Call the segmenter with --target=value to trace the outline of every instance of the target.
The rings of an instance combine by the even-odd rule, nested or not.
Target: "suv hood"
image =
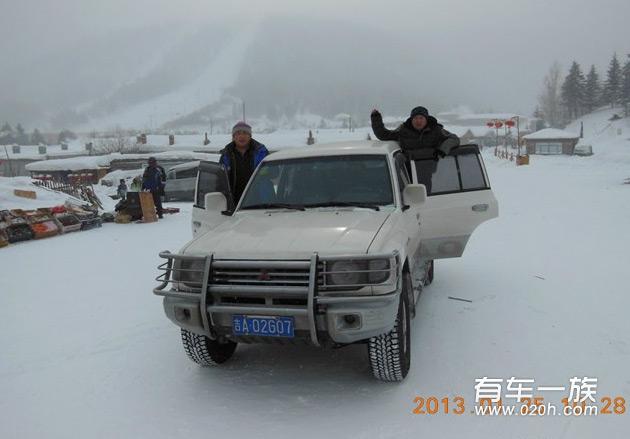
[[[328,209],[324,210],[292,211],[238,211],[232,218],[190,242],[183,252],[190,254],[214,254],[216,258],[248,259],[252,258],[275,259],[301,259],[308,258],[315,252],[326,254],[365,254],[377,233],[389,216],[389,212],[358,209]]]

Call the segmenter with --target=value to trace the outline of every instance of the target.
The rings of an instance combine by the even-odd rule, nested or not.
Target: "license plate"
[[[233,331],[234,335],[249,335],[275,337],[294,337],[294,317],[266,316],[233,315]]]

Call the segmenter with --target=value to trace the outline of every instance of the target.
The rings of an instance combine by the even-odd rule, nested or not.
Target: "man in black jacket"
[[[428,195],[432,190],[432,178],[437,169],[437,160],[449,153],[451,149],[459,145],[460,141],[458,137],[444,129],[442,125],[438,123],[436,118],[430,115],[425,107],[419,106],[412,110],[409,118],[395,130],[389,130],[384,126],[381,114],[378,110],[374,109],[371,114],[372,129],[379,140],[390,140],[397,141],[410,160],[416,160],[416,166],[418,173],[418,181],[425,185]]]
[[[434,158],[442,157],[449,153],[451,149],[459,145],[459,139],[456,135],[445,130],[435,117],[429,115],[428,111],[425,107],[419,106],[411,111],[410,117],[395,130],[389,130],[384,126],[381,114],[378,110],[374,109],[371,114],[371,120],[372,128],[376,136],[380,140],[392,140],[398,142],[403,150],[411,153],[413,150],[412,156],[418,154],[433,154]]]
[[[142,186],[142,190],[147,190],[151,192],[159,219],[163,218],[163,209],[161,197],[164,193],[164,183],[166,179],[166,175],[163,167],[159,166],[155,157],[150,157],[148,161],[148,165],[143,174]]]
[[[269,153],[265,146],[252,138],[252,130],[251,126],[244,122],[239,122],[232,128],[232,133],[233,141],[224,147],[221,151],[220,163],[227,172],[231,191],[233,196],[234,206],[238,203],[249,180],[253,172],[260,163]]]

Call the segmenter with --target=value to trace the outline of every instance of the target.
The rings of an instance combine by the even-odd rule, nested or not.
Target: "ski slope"
[[[530,166],[519,167],[486,153],[485,158],[492,186],[500,204],[500,217],[481,226],[472,237],[462,258],[436,262],[435,282],[423,292],[412,328],[412,368],[406,380],[398,385],[376,382],[370,374],[364,345],[326,352],[307,347],[240,345],[233,359],[218,369],[201,368],[187,359],[179,341],[179,330],[164,317],[160,298],[152,295],[159,250],[178,250],[190,237],[190,205],[176,204],[184,211],[153,224],[133,225],[106,224],[100,229],[0,248],[0,347],[0,437],[165,438],[182,437],[297,438],[344,437],[368,438],[437,437],[563,438],[624,437],[630,425],[628,414],[593,417],[483,417],[472,414],[475,378],[533,378],[539,386],[567,386],[571,377],[598,377],[598,397],[621,395],[630,400],[630,297],[627,280],[630,204],[630,186],[621,183],[630,176],[629,163],[618,160],[630,151],[629,135],[594,141],[594,157],[532,157]],[[415,396],[453,397],[459,395],[466,399],[465,414],[412,415]],[[547,392],[544,400],[558,404],[566,394]],[[471,302],[451,300],[451,295]]]

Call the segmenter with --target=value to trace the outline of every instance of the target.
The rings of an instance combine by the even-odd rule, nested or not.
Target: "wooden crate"
[[[14,195],[19,197],[32,199],[36,199],[37,195],[35,191],[24,190],[14,189]]]
[[[140,203],[143,215],[142,222],[148,223],[152,222],[156,222],[158,220],[152,195],[150,192],[139,192]]]

